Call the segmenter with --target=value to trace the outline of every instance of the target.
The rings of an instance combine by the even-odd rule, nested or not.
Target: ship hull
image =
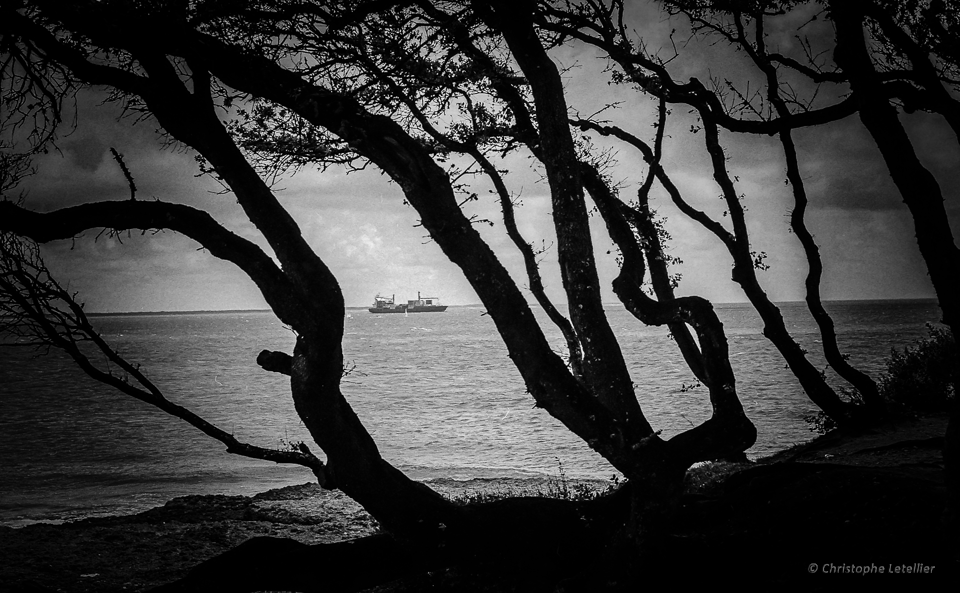
[[[373,307],[367,308],[370,313],[378,314],[399,313],[421,313],[444,312],[449,307],[439,304],[439,300],[435,297],[422,297],[418,291],[416,300],[410,300],[404,304],[395,302],[395,296],[386,297],[382,297],[378,294],[374,300]]]

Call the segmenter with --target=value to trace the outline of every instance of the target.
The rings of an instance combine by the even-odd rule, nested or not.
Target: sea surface
[[[432,314],[376,315],[360,309],[348,309],[344,345],[349,371],[344,383],[344,394],[374,437],[385,458],[412,477],[429,482],[566,479],[610,479],[616,471],[544,411],[535,408],[492,323],[481,306],[463,306]],[[193,494],[248,494],[311,481],[312,473],[302,468],[247,459],[226,453],[222,445],[177,419],[88,378],[63,354],[20,347],[0,347],[0,526],[141,511],[178,496]],[[128,360],[138,363],[166,396],[247,442],[271,448],[304,441],[319,453],[293,409],[286,378],[260,369],[254,362],[261,349],[292,351],[295,336],[269,312],[97,316],[95,322],[104,337]],[[762,323],[749,305],[716,305],[727,334],[740,396],[760,435],[749,456],[766,455],[815,437],[804,417],[816,413],[780,357],[761,334]],[[668,438],[708,418],[710,407],[704,387],[688,389],[695,382],[665,328],[645,327],[619,306],[610,306],[607,313],[627,358],[640,402],[651,423]],[[854,364],[877,378],[891,349],[909,345],[929,334],[925,324],[937,322],[941,315],[934,301],[828,302],[839,330],[841,347]],[[789,329],[819,367],[824,368],[816,327],[800,302],[781,305]],[[563,348],[558,332],[548,330],[558,352]]]

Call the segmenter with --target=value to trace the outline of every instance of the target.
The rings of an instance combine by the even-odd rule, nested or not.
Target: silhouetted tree
[[[720,2],[708,0],[664,0],[669,11],[686,16],[695,31],[712,34],[742,51],[764,76],[767,96],[736,91],[735,111],[754,114],[755,123],[747,124],[716,114],[724,93],[716,87],[711,94],[697,89],[700,117],[733,132],[779,134],[796,203],[790,222],[806,252],[810,268],[806,283],[808,306],[821,329],[824,353],[830,366],[862,395],[869,407],[882,416],[884,405],[872,380],[848,364],[837,346],[833,323],[821,305],[818,287],[822,266],[813,240],[802,221],[807,200],[789,122],[819,123],[856,114],[874,142],[913,220],[916,238],[943,313],[942,321],[956,337],[960,331],[960,252],[951,231],[941,184],[919,157],[902,119],[917,111],[938,114],[960,140],[960,102],[957,98],[960,68],[960,12],[943,1],[876,0]],[[828,29],[800,37],[797,55],[782,54],[777,47],[769,47],[768,22],[803,16],[805,26],[818,21]],[[954,405],[944,450],[954,523],[960,515],[960,406]],[[831,105],[814,107],[817,96],[840,97]],[[662,69],[654,73],[669,91],[676,91]],[[797,80],[816,90],[805,97],[798,90]],[[612,27],[608,18],[604,23],[607,31]],[[833,417],[832,408],[823,408]]]
[[[228,451],[309,466],[326,488],[339,488],[377,518],[387,533],[355,544],[314,547],[260,540],[200,569],[185,586],[202,587],[205,578],[220,586],[248,590],[323,587],[354,589],[389,580],[406,571],[427,569],[477,557],[538,563],[575,573],[572,562],[608,560],[628,571],[652,567],[669,521],[677,513],[684,473],[695,462],[742,455],[757,436],[739,401],[722,325],[706,299],[675,295],[647,195],[655,178],[669,190],[672,184],[660,164],[667,103],[691,104],[703,119],[707,150],[734,224],[733,233],[673,199],[725,242],[734,260],[734,276],[763,316],[771,336],[816,404],[841,420],[849,413],[783,328],[783,320],[757,282],[743,215],[718,137],[719,129],[780,134],[789,146],[789,128],[825,122],[857,111],[855,101],[764,120],[737,120],[700,82],[675,83],[662,64],[630,45],[618,16],[622,3],[547,4],[530,1],[459,2],[274,0],[269,2],[46,2],[0,1],[0,25],[7,77],[3,89],[13,117],[38,122],[32,144],[38,148],[54,138],[62,99],[80,87],[107,86],[124,107],[154,119],[169,137],[193,150],[232,193],[277,260],[198,209],[157,200],[95,202],[39,213],[11,200],[0,202],[0,229],[10,233],[4,237],[14,282],[2,287],[42,339],[72,352],[77,335],[92,342],[141,388],[76,359],[88,374],[189,421],[228,446]],[[630,484],[614,495],[585,503],[518,498],[485,505],[458,506],[389,465],[342,394],[344,299],[334,273],[302,237],[299,227],[264,180],[272,173],[301,165],[369,164],[395,180],[431,238],[464,275],[484,305],[534,401],[622,472]],[[73,300],[50,279],[26,239],[40,243],[70,238],[90,228],[174,230],[195,240],[214,256],[233,263],[251,278],[277,316],[297,334],[292,353],[263,351],[257,361],[266,370],[288,375],[295,408],[326,460],[305,451],[275,452],[225,440],[229,435],[174,407],[132,366],[112,358]],[[571,38],[598,46],[623,67],[624,75],[661,99],[659,125],[651,148],[632,135],[651,167],[636,201],[624,201],[605,174],[602,158],[574,130],[618,133],[587,119],[572,122],[561,72],[548,51]],[[612,289],[628,310],[644,323],[668,326],[693,373],[708,389],[713,414],[708,421],[666,440],[646,418],[618,342],[603,310],[587,199],[593,201],[622,260]],[[502,154],[523,149],[542,164],[550,193],[559,269],[569,313],[565,317],[544,292],[534,251],[515,224],[512,192],[496,161]],[[501,202],[506,230],[523,255],[530,290],[567,342],[566,360],[554,352],[520,289],[464,212],[456,179],[467,170],[487,176]],[[49,289],[55,310],[16,298]],[[224,110],[236,106],[240,114],[224,125]],[[323,561],[336,568],[317,573],[309,564]],[[371,567],[371,553],[390,559]],[[51,313],[62,322],[47,328]]]
[[[550,533],[582,531],[591,511],[540,500],[477,508],[458,507],[388,464],[340,391],[344,305],[337,279],[307,243],[243,149],[273,156],[275,163],[370,161],[397,182],[432,238],[465,275],[488,310],[534,400],[613,464],[631,483],[626,525],[616,530],[617,549],[650,549],[677,498],[685,470],[694,462],[742,453],[757,436],[738,399],[721,325],[707,300],[689,297],[656,301],[640,290],[645,276],[643,249],[606,180],[587,156],[579,153],[569,125],[561,75],[538,36],[534,5],[492,4],[321,3],[279,2],[262,4],[105,3],[37,4],[4,3],[2,37],[23,80],[14,95],[31,94],[53,114],[65,90],[88,84],[112,87],[127,107],[151,115],[172,138],[194,149],[230,190],[273,251],[279,265],[254,244],[226,230],[203,211],[160,201],[95,202],[44,213],[32,212],[9,200],[0,204],[2,228],[38,242],[69,238],[89,228],[174,230],[195,239],[213,255],[234,263],[254,281],[273,310],[298,336],[292,354],[264,352],[258,360],[268,370],[289,374],[295,408],[326,458],[324,463],[305,457],[325,487],[337,487],[363,505],[396,539],[428,551],[467,554],[490,548],[484,542],[521,514],[545,528],[528,530],[536,542]],[[568,339],[568,363],[554,353],[519,288],[461,210],[451,175],[437,161],[454,152],[469,155],[498,188],[511,234],[526,254],[531,285],[537,287],[537,272],[525,242],[510,221],[509,193],[487,156],[502,143],[521,143],[543,163],[551,193],[561,275],[570,310],[569,321],[549,305],[542,290],[533,290]],[[645,419],[618,344],[603,311],[583,187],[604,214],[625,260],[615,289],[631,311],[651,323],[691,326],[700,344],[688,339],[688,351],[709,391],[715,414],[710,420],[667,441]],[[247,101],[249,117],[230,129],[223,125],[219,109],[236,95]],[[466,116],[452,124],[437,123],[455,107]],[[310,60],[290,60],[307,52]]]

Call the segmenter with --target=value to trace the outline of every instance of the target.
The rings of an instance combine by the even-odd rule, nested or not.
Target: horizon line
[[[223,314],[256,313],[274,313],[271,308],[252,308],[250,309],[220,309],[198,310],[164,310],[142,311],[111,311],[85,312],[89,316],[150,316],[173,315]],[[828,299],[821,301],[827,303],[835,302],[839,303],[862,302],[923,301],[938,302],[936,297],[901,297],[897,298],[874,299],[852,298]],[[726,302],[712,302],[713,305],[725,306],[734,305],[751,305],[750,301],[728,301]],[[447,305],[451,307],[484,307],[480,302],[474,303]],[[368,309],[370,305],[352,305],[345,307],[345,310],[363,310]],[[775,304],[805,304],[804,300],[789,300],[787,301],[775,301]],[[621,302],[603,302],[603,307],[624,307]],[[567,303],[556,303],[557,306],[565,306]],[[527,303],[534,306],[536,303]]]

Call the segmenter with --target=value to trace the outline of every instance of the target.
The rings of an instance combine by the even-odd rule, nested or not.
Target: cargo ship
[[[410,300],[405,304],[397,304],[395,301],[395,294],[389,297],[376,296],[372,307],[368,308],[369,313],[410,313],[433,312],[442,312],[446,310],[447,306],[441,305],[437,297],[422,297],[418,291],[418,297],[414,300]]]
[[[372,313],[405,313],[407,309],[407,304],[395,304],[395,295],[388,298],[376,295],[373,307],[367,309]]]
[[[409,300],[406,306],[407,313],[430,312],[442,312],[446,310],[448,306],[441,305],[438,298],[434,297],[421,297],[419,292],[416,300]]]

